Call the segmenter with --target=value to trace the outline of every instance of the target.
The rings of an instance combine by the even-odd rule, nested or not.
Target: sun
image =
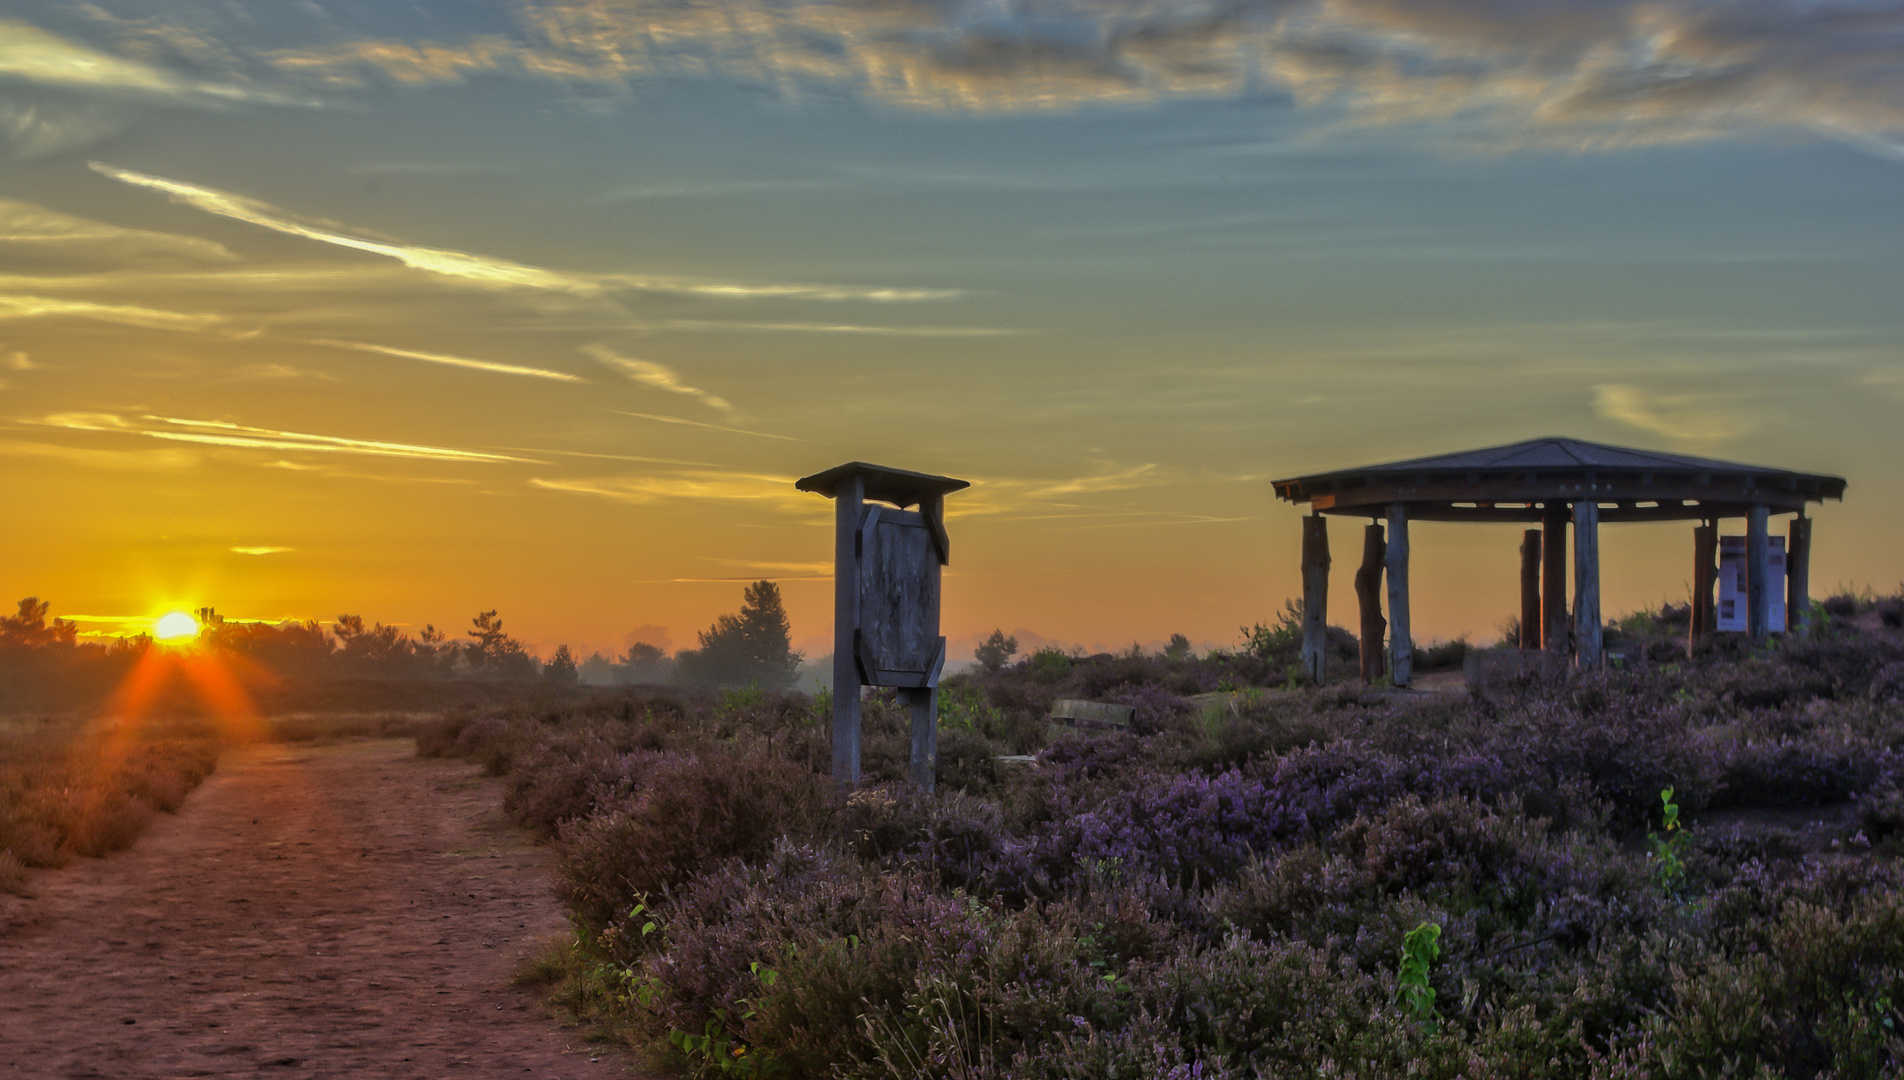
[[[178,641],[196,636],[199,631],[199,623],[191,614],[175,611],[164,614],[155,621],[153,629],[155,638],[161,641]]]

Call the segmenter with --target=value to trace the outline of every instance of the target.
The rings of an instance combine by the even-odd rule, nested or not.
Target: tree
[[[996,672],[1005,666],[1017,651],[1018,646],[1015,636],[1007,637],[1001,629],[995,629],[990,636],[975,649],[975,659],[987,672]]]
[[[575,685],[579,678],[577,664],[569,647],[564,643],[558,647],[549,661],[544,665],[543,676],[546,681],[564,685]]]
[[[519,642],[504,631],[496,609],[480,613],[472,619],[473,629],[466,633],[472,640],[464,647],[471,668],[478,674],[491,678],[514,679],[532,679],[537,675],[535,662]]]
[[[790,625],[776,583],[762,579],[746,587],[740,613],[719,616],[711,628],[698,634],[700,649],[680,651],[676,659],[678,680],[693,685],[750,685],[769,690],[782,690],[794,685],[803,656],[790,648]]]
[[[378,623],[367,629],[361,615],[339,615],[332,631],[341,646],[336,657],[347,672],[355,674],[370,674],[392,677],[408,674],[414,653],[412,642],[396,627]]]
[[[1187,637],[1180,633],[1173,633],[1164,652],[1166,658],[1172,660],[1182,660],[1195,658],[1191,643]]]
[[[45,619],[50,610],[50,602],[28,597],[19,601],[17,616],[0,617],[0,645],[30,648],[43,648],[51,646],[72,646],[76,643],[77,624],[69,620],[55,618],[49,627]]]
[[[614,662],[615,681],[630,684],[646,684],[665,682],[667,673],[667,664],[664,652],[660,647],[644,642],[637,642],[629,646],[624,655]]]

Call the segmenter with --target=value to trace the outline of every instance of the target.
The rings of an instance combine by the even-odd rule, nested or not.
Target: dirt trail
[[[35,876],[36,900],[0,899],[0,1076],[148,1078],[215,1076],[419,1078],[612,1077],[624,1069],[544,1017],[533,993],[509,985],[523,958],[567,927],[548,886],[548,858],[502,817],[497,782],[480,778],[467,763],[417,760],[408,741],[234,748],[177,817],[161,817],[132,851]]]

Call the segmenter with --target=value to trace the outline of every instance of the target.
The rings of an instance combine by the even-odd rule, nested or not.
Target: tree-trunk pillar
[[[1326,678],[1328,573],[1331,565],[1326,520],[1319,513],[1303,518],[1302,553],[1302,571],[1304,590],[1301,659],[1304,676],[1315,685],[1324,685]]]
[[[861,714],[860,677],[857,665],[855,636],[859,605],[859,569],[858,534],[864,499],[864,477],[853,475],[842,478],[835,493],[836,529],[835,636],[833,662],[833,707],[831,741],[831,765],[833,778],[838,784],[856,786],[860,779]]]
[[[1565,669],[1570,649],[1570,634],[1566,586],[1566,533],[1568,514],[1564,504],[1548,504],[1543,515],[1542,578],[1542,617],[1541,646],[1544,651],[1543,670],[1548,677],[1558,675]]]
[[[1748,511],[1747,532],[1747,627],[1750,640],[1756,644],[1766,642],[1770,632],[1770,617],[1771,575],[1769,534],[1769,506],[1755,503]]]
[[[1811,608],[1809,596],[1809,560],[1811,541],[1811,520],[1801,513],[1790,524],[1788,529],[1786,562],[1787,578],[1787,620],[1789,631],[1796,636],[1810,632]]]
[[[936,778],[937,745],[936,734],[936,687],[907,688],[901,692],[910,704],[911,736],[911,773],[913,781],[927,792],[934,790]]]
[[[1689,656],[1710,640],[1716,629],[1716,610],[1714,592],[1717,576],[1718,532],[1716,522],[1707,522],[1694,528],[1695,559],[1688,640],[1688,652]]]
[[[1592,499],[1573,503],[1573,519],[1575,558],[1574,632],[1576,648],[1576,665],[1583,670],[1595,670],[1601,665],[1602,631],[1600,604],[1600,566],[1598,542],[1599,506]]]
[[[1408,563],[1409,558],[1408,512],[1405,503],[1395,502],[1388,505],[1387,512],[1388,532],[1385,557],[1389,611],[1390,669],[1392,685],[1406,688],[1412,680],[1412,639],[1410,634],[1409,581]]]
[[[1365,682],[1374,683],[1384,672],[1383,652],[1387,623],[1382,613],[1381,595],[1386,546],[1383,524],[1375,522],[1365,528],[1362,562],[1355,576],[1354,582],[1359,604],[1359,645],[1361,676]]]
[[[1525,650],[1538,650],[1540,646],[1541,591],[1540,584],[1542,549],[1542,535],[1539,529],[1528,529],[1523,531],[1523,539],[1520,549],[1521,560],[1520,593],[1521,598],[1518,647]]]

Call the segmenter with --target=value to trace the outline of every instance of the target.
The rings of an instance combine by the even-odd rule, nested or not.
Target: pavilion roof
[[[1840,477],[1551,437],[1506,445],[1339,470],[1274,481],[1278,497],[1326,513],[1377,516],[1388,503],[1405,503],[1414,518],[1437,520],[1540,520],[1545,509],[1591,499],[1603,505],[1602,520],[1701,519],[1742,515],[1751,505],[1766,505],[1778,512],[1801,511],[1807,502],[1842,498],[1846,481]]]

